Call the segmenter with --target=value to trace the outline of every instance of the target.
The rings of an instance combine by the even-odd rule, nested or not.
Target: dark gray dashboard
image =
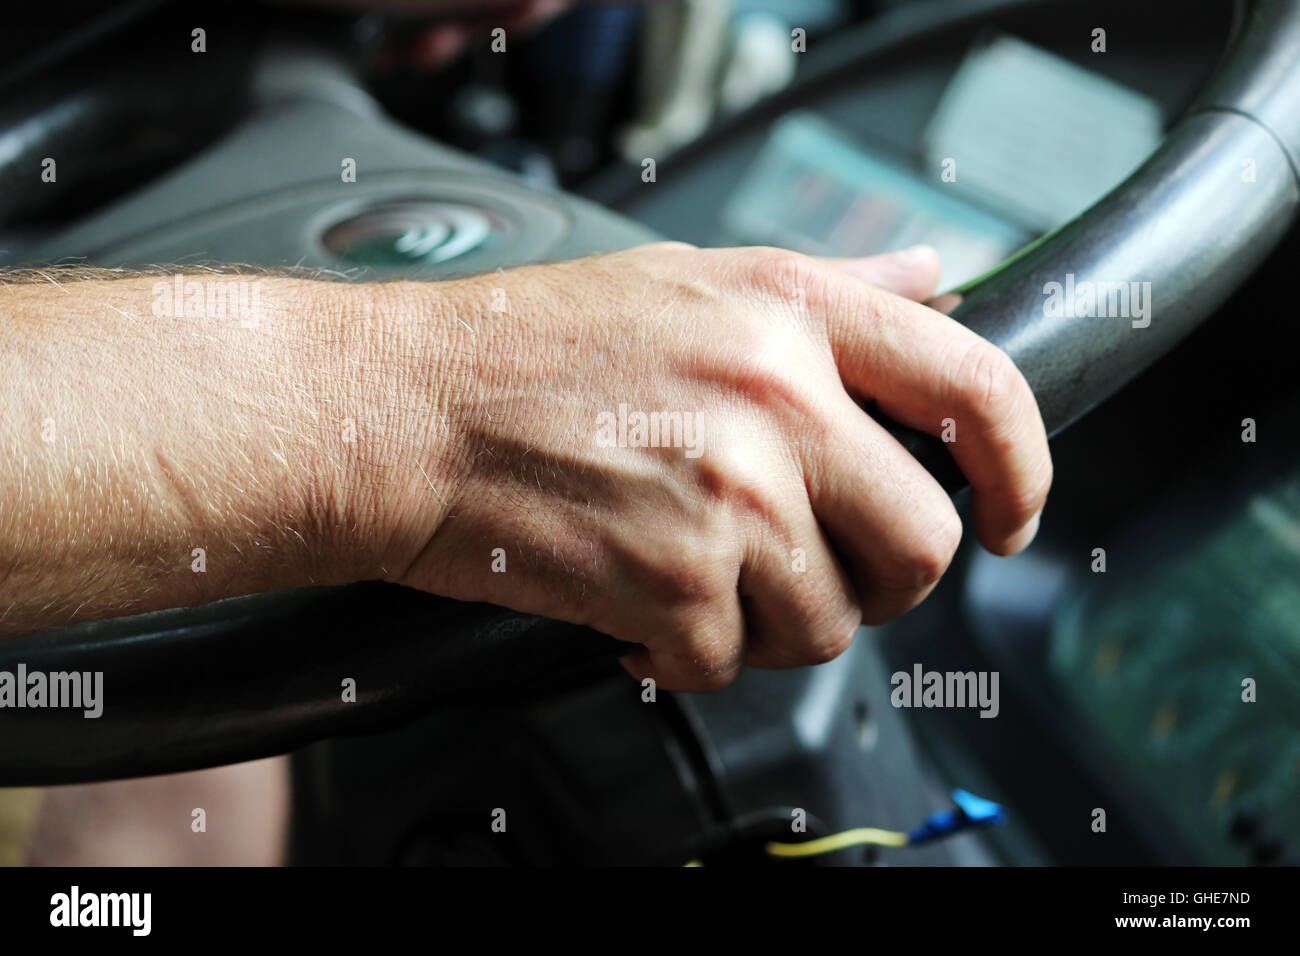
[[[367,225],[366,214],[398,209],[408,217],[423,215],[427,222],[406,222],[427,239],[410,254],[392,256],[379,272],[437,279],[540,261],[567,259],[653,240],[653,233],[582,200],[538,191],[502,171],[402,129],[366,105],[299,99],[268,106],[214,147],[134,195],[94,215],[29,253],[31,262],[83,257],[99,266],[135,266],[209,261],[340,270],[362,279],[376,268],[365,260],[332,253],[324,240],[330,230],[358,218],[382,237],[383,220]],[[456,255],[438,257],[437,251],[464,238],[466,228],[478,230]],[[349,160],[355,164],[355,180],[349,181]]]

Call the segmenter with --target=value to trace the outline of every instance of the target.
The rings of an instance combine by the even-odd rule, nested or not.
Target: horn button
[[[322,243],[329,252],[338,258],[356,265],[379,267],[442,263],[447,262],[492,244],[510,231],[507,223],[479,206],[445,201],[406,201],[388,203],[365,210],[329,227],[322,237]]]

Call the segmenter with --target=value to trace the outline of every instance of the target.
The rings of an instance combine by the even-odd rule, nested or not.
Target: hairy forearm
[[[938,258],[921,249],[865,260],[823,260],[767,248],[706,250],[671,243],[449,282],[358,285],[258,276],[258,299],[217,313],[202,300],[225,277],[195,275],[196,308],[164,278],[45,277],[0,287],[0,359],[7,395],[0,423],[0,634],[277,588],[379,577],[459,600],[483,601],[592,627],[636,645],[624,666],[668,689],[707,690],[724,685],[746,665],[784,667],[828,661],[846,648],[861,624],[887,621],[924,600],[959,549],[963,523],[944,488],[860,406],[868,398],[897,422],[938,435],[954,428],[952,454],[971,482],[974,532],[992,553],[1015,554],[1033,538],[1053,475],[1044,426],[1028,384],[1005,353],[919,300],[939,282]]]
[[[402,529],[388,520],[382,504],[390,492],[410,486],[412,465],[437,497],[440,462],[412,459],[413,428],[446,418],[439,365],[451,359],[435,298],[414,284],[349,285],[281,276],[220,274],[195,270],[181,276],[49,273],[8,276],[0,286],[0,366],[6,397],[0,409],[0,503],[0,635],[84,620],[194,604],[248,592],[379,577]]]

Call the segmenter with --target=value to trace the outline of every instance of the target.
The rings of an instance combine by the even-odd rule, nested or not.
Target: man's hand
[[[0,459],[0,635],[280,588],[384,578],[458,599],[485,601],[590,626],[633,644],[626,667],[673,690],[721,687],[745,665],[784,667],[828,661],[846,648],[860,621],[879,624],[919,603],[949,565],[962,531],[948,495],[858,403],[871,400],[889,417],[945,439],[974,488],[974,529],[987,549],[1009,555],[1032,539],[1052,476],[1044,429],[1028,387],[1007,356],[957,323],[914,301],[932,293],[939,267],[932,251],[859,260],[820,260],[771,249],[699,250],[679,244],[659,244],[585,260],[497,272],[457,281],[349,284],[270,276],[27,273],[0,287],[0,372],[8,386],[0,422],[8,453]]]
[[[947,493],[858,403],[869,400],[897,421],[951,440],[951,450],[973,486],[974,529],[988,550],[1012,554],[1032,540],[1052,478],[1045,431],[1030,390],[1006,355],[951,319],[911,300],[930,295],[938,278],[938,260],[930,250],[864,260],[820,260],[772,249],[699,250],[680,244],[660,244],[580,261],[514,270],[423,288],[435,301],[438,349],[456,341],[453,375],[430,384],[450,401],[429,422],[402,437],[409,454],[385,479],[411,478],[383,500],[379,527],[392,528],[381,559],[390,579],[454,598],[495,603],[593,627],[641,647],[624,659],[629,671],[669,689],[705,690],[726,685],[744,666],[787,667],[827,662],[845,650],[860,622],[881,623],[915,606],[934,586],[954,556],[963,529]],[[402,377],[419,382],[418,367]]]

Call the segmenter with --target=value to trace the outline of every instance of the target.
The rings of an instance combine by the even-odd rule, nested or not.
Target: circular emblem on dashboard
[[[371,266],[396,266],[446,262],[483,247],[504,231],[491,214],[479,207],[460,203],[436,201],[406,201],[388,203],[357,213],[327,229],[322,238],[325,248],[338,258],[358,265]]]

